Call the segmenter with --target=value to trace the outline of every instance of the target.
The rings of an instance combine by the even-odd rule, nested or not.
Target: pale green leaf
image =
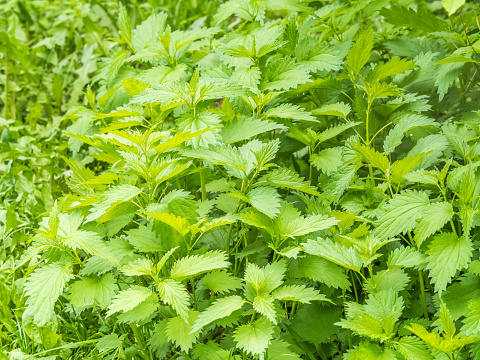
[[[242,286],[242,282],[240,279],[225,271],[213,271],[206,274],[203,278],[203,286],[207,289],[219,293],[223,293],[240,288]]]
[[[335,242],[329,239],[319,238],[315,241],[310,239],[305,243],[300,244],[304,247],[306,253],[313,255],[319,256],[336,264],[358,272],[362,266],[360,255],[355,249],[346,247]]]
[[[72,305],[78,308],[80,307],[93,306],[99,306],[102,308],[106,308],[110,303],[117,289],[116,280],[112,273],[108,273],[98,277],[85,277],[80,280],[74,282],[70,287],[69,293]]]
[[[196,332],[206,325],[210,324],[216,320],[229,316],[233,312],[241,308],[246,301],[239,296],[235,295],[227,297],[218,299],[210,306],[204,311],[199,314],[194,324],[190,333]]]
[[[186,256],[176,261],[172,267],[171,272],[171,278],[180,278],[198,275],[198,274],[217,269],[222,269],[228,267],[230,264],[227,259],[228,259],[226,253],[219,251],[210,251],[201,255]]]
[[[389,201],[388,205],[384,207],[384,213],[379,219],[377,223],[378,225],[374,231],[374,235],[383,239],[392,237],[405,232],[413,230],[415,228],[417,220],[420,219],[424,211],[429,206],[429,201],[427,193],[423,192],[409,190],[397,195]]]
[[[181,350],[187,352],[191,349],[199,334],[201,330],[193,331],[192,330],[195,322],[199,314],[197,311],[190,310],[187,317],[174,317],[169,319],[165,332],[167,338],[177,346],[181,348]]]
[[[159,294],[162,301],[173,307],[179,315],[180,317],[184,318],[188,317],[189,294],[187,290],[183,284],[175,280],[171,279],[165,279],[158,284]]]
[[[107,316],[110,316],[118,312],[125,312],[129,311],[133,309],[143,302],[150,298],[157,297],[157,294],[153,292],[147,288],[142,286],[134,285],[128,289],[120,291],[115,297],[109,307],[109,311],[107,312]]]
[[[439,202],[437,203],[431,204],[426,207],[420,220],[414,230],[415,234],[414,239],[418,246],[419,246],[430,236],[436,233],[437,231],[442,229],[445,224],[451,220],[454,214],[453,208],[451,204],[446,202]]]
[[[266,318],[261,318],[250,324],[245,324],[237,327],[233,336],[237,344],[237,347],[252,355],[259,355],[264,353],[273,337],[274,327]]]
[[[359,74],[360,71],[370,58],[370,54],[373,47],[374,41],[374,34],[372,28],[361,33],[355,43],[350,50],[346,58],[345,64],[350,68],[351,68],[355,75]]]
[[[71,262],[63,261],[42,266],[36,269],[27,279],[25,285],[25,294],[27,297],[26,303],[27,307],[26,312],[34,316],[34,323],[39,326],[43,326],[51,320],[54,315],[54,307],[58,297],[62,294],[67,282],[71,279],[73,270]]]
[[[431,243],[427,252],[428,256],[427,261],[427,269],[429,269],[429,275],[435,285],[435,291],[444,291],[447,285],[455,275],[457,271],[461,270],[468,265],[472,256],[472,243],[470,239],[465,237],[459,237],[452,233],[444,233],[442,234],[437,234]]]
[[[275,218],[279,214],[280,210],[280,196],[276,190],[270,187],[256,187],[249,191],[246,195],[249,203],[258,210],[266,215],[271,218]]]

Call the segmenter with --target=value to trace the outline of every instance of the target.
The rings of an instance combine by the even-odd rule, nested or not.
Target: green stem
[[[201,171],[200,174],[201,191],[202,197],[202,202],[207,200],[207,195],[205,181],[205,172],[203,171]]]
[[[143,335],[140,331],[136,324],[131,324],[130,326],[132,330],[136,340],[141,349],[142,353],[146,360],[151,360],[150,354],[147,348],[145,339]]]
[[[419,278],[421,293],[421,299],[424,315],[425,319],[429,319],[427,305],[426,306],[425,288],[424,284],[423,271],[421,270],[419,270]]]

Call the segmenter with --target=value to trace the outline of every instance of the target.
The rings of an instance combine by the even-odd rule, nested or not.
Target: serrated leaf
[[[472,335],[479,335],[480,331],[480,300],[470,300],[467,304],[467,311],[465,315],[465,319],[463,320],[464,326],[463,324],[462,330],[467,336]]]
[[[449,16],[452,15],[460,8],[465,4],[466,0],[442,0],[442,4],[444,8],[447,12]]]
[[[218,293],[223,293],[240,288],[242,286],[242,282],[240,279],[225,271],[213,271],[206,274],[203,278],[203,285],[205,288]]]
[[[173,279],[166,279],[161,281],[158,286],[160,297],[162,301],[173,307],[179,315],[180,317],[185,318],[189,315],[188,314],[189,294],[183,284]]]
[[[221,251],[210,251],[201,255],[186,256],[176,261],[172,267],[171,272],[171,278],[182,278],[197,275],[204,272],[228,267],[231,263],[227,261],[227,254]]]
[[[317,154],[314,154],[311,159],[311,163],[318,169],[322,171],[327,174],[331,172],[337,171],[337,170],[342,164],[342,147],[337,147],[335,148],[330,148],[324,149]]]
[[[427,261],[427,269],[430,270],[429,275],[432,279],[435,285],[435,291],[444,291],[447,285],[458,270],[462,270],[470,262],[472,255],[472,244],[470,239],[466,237],[459,237],[452,233],[444,233],[442,234],[437,234],[431,243],[427,252],[428,256]]]
[[[169,340],[182,349],[182,351],[188,352],[192,348],[193,344],[196,340],[201,330],[193,331],[192,330],[195,322],[199,314],[197,311],[189,310],[187,318],[179,317],[174,317],[169,319],[165,331],[165,333]]]
[[[312,114],[317,115],[331,115],[339,117],[346,119],[348,115],[351,111],[351,106],[342,102],[337,102],[339,103],[327,104],[322,106],[322,107],[312,110]]]
[[[399,247],[389,254],[389,257],[387,262],[387,266],[391,269],[402,267],[412,267],[417,266],[423,264],[426,260],[426,256],[422,253],[415,249],[411,247]]]
[[[98,342],[97,341],[96,347],[100,353],[104,352],[108,350],[118,348],[122,345],[122,341],[123,337],[120,339],[117,334],[113,333],[111,334],[103,336]]]
[[[414,230],[415,234],[414,239],[418,246],[419,246],[430,236],[434,234],[439,230],[442,229],[445,224],[451,220],[454,214],[453,208],[451,204],[446,202],[440,202],[438,203],[431,204],[426,207],[420,220]]]
[[[25,285],[25,294],[27,297],[26,303],[27,307],[26,311],[34,316],[34,323],[41,327],[51,320],[54,315],[54,307],[58,297],[62,294],[66,284],[72,278],[72,263],[67,261],[62,261],[42,266],[36,269],[27,279]]]
[[[404,181],[403,177],[420,164],[421,160],[428,154],[422,153],[412,156],[414,157],[407,157],[400,160],[395,161],[392,165],[391,170],[391,177],[393,182],[400,184]]]
[[[272,294],[273,297],[278,300],[283,300],[296,301],[307,304],[310,304],[311,301],[330,301],[322,294],[317,290],[313,288],[306,287],[305,285],[289,285],[287,286],[282,286],[276,289]]]
[[[237,347],[252,355],[259,355],[264,353],[273,337],[274,327],[270,322],[264,318],[261,318],[252,323],[239,326],[236,329],[233,336],[237,344]]]
[[[354,144],[355,148],[358,152],[362,156],[367,159],[368,163],[375,167],[379,169],[384,173],[386,173],[390,166],[390,162],[387,156],[377,151],[373,148],[362,144]]]
[[[150,298],[157,297],[155,293],[145,287],[134,285],[128,289],[120,291],[115,297],[109,307],[109,311],[107,312],[107,316],[110,316],[118,312],[125,312],[129,311],[133,309],[143,302]]]
[[[289,104],[282,104],[270,109],[263,113],[264,116],[269,117],[275,117],[300,121],[311,121],[315,122],[317,121],[315,117],[310,115],[311,113],[297,105]]]
[[[279,214],[280,210],[280,196],[276,190],[272,188],[268,187],[256,187],[249,191],[246,195],[249,203],[258,210],[266,215],[271,218],[275,218]]]
[[[69,293],[70,295],[70,300],[73,306],[77,307],[95,306],[99,306],[102,308],[106,308],[110,303],[117,289],[116,280],[112,273],[108,273],[98,277],[85,277],[80,280],[74,282],[70,287]]]
[[[422,343],[420,339],[412,336],[402,336],[398,341],[395,346],[398,350],[405,358],[407,360],[432,360],[433,356],[426,346]]]
[[[198,331],[203,327],[217,320],[228,316],[235,311],[241,308],[246,301],[239,296],[235,295],[227,297],[218,299],[210,306],[204,311],[199,314],[194,324],[190,333],[193,333]]]
[[[360,71],[370,58],[370,54],[373,47],[374,41],[374,34],[372,28],[361,33],[355,43],[350,50],[347,56],[345,61],[346,65],[350,67],[355,74],[358,75]]]
[[[323,258],[315,256],[308,256],[299,260],[299,266],[294,270],[298,270],[298,272],[294,272],[295,276],[307,277],[307,278],[324,283],[329,287],[345,289],[349,288],[351,285],[345,272],[341,267]]]
[[[259,179],[257,184],[264,183],[271,184],[275,186],[296,190],[307,193],[313,195],[320,196],[320,194],[316,191],[315,187],[311,186],[309,182],[305,181],[294,171],[290,169],[284,168],[278,168],[266,174]]]
[[[408,190],[398,195],[391,199],[385,208],[384,213],[378,220],[378,225],[374,230],[374,235],[383,239],[386,238],[390,238],[401,233],[413,230],[415,228],[417,220],[421,217],[425,209],[428,207],[429,203],[428,195],[424,192],[420,192]]]
[[[372,71],[368,74],[367,79],[369,82],[373,82],[381,80],[387,77],[390,77],[399,74],[405,73],[407,71],[412,70],[417,66],[414,62],[396,57],[392,59],[385,63],[381,62],[376,65]]]
[[[358,272],[362,266],[362,262],[359,253],[354,249],[343,246],[329,239],[318,238],[317,240],[309,240],[305,243],[300,244],[304,247],[306,253],[313,255],[319,256],[336,264]]]
[[[244,117],[240,117],[233,120],[225,125],[220,133],[225,144],[231,144],[243,140],[249,139],[257,135],[270,131],[278,129],[282,130],[284,127],[283,125],[259,119],[248,118]]]

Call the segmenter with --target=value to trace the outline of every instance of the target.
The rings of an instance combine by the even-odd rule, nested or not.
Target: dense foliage
[[[0,359],[260,359],[267,360],[304,359],[387,360],[480,359],[480,255],[476,228],[480,225],[480,101],[478,94],[480,75],[480,22],[472,5],[462,0],[425,1],[421,0],[309,1],[292,0],[166,1],[35,1],[7,0],[0,4],[1,115],[0,166]]]

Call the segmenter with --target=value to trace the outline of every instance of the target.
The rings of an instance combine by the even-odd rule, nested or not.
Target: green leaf
[[[206,274],[203,278],[203,286],[207,289],[221,294],[226,292],[240,288],[242,285],[242,281],[238,278],[231,274],[224,271],[213,271]]]
[[[197,332],[203,327],[217,320],[228,316],[235,311],[241,309],[245,302],[240,296],[234,295],[227,297],[218,299],[210,306],[206,310],[199,314],[192,328],[191,333]]]
[[[347,360],[397,360],[397,356],[392,349],[383,347],[376,343],[362,342],[352,350],[349,350],[345,355],[344,359]]]
[[[185,318],[188,316],[189,294],[187,290],[183,284],[175,280],[171,279],[165,279],[158,284],[159,293],[161,300],[174,308],[181,318]]]
[[[275,290],[272,294],[273,297],[278,300],[282,300],[297,301],[303,303],[308,304],[312,301],[330,301],[322,294],[318,290],[301,285],[290,285],[288,286],[283,286]]]
[[[400,184],[404,181],[403,177],[420,164],[421,160],[428,154],[422,153],[411,157],[407,157],[400,160],[396,161],[392,164],[391,171],[391,178],[395,183]]]
[[[339,117],[346,119],[348,115],[351,111],[351,106],[342,102],[337,102],[339,103],[327,104],[322,106],[322,107],[312,110],[312,114],[317,115],[331,115]]]
[[[299,266],[295,268],[292,276],[299,277],[306,277],[313,280],[321,282],[330,287],[345,289],[349,288],[351,285],[345,272],[342,268],[323,258],[316,256],[307,256],[299,260]]]
[[[300,355],[290,349],[290,345],[288,342],[278,339],[274,339],[271,343],[268,348],[268,355],[269,359],[274,360],[301,360]]]
[[[233,336],[237,344],[237,347],[252,355],[259,355],[264,353],[273,337],[274,329],[273,324],[264,318],[261,318],[250,324],[245,324],[237,327]]]
[[[196,360],[226,360],[230,355],[229,351],[225,350],[218,344],[213,341],[208,341],[208,344],[199,343],[195,344],[193,348],[192,352]]]
[[[261,72],[259,68],[255,66],[251,67],[241,66],[243,67],[236,68],[231,77],[230,76],[230,80],[234,83],[253,90],[258,90],[258,86],[260,82],[261,76]]]
[[[227,256],[225,252],[219,251],[210,251],[201,255],[186,256],[176,261],[172,267],[171,272],[171,278],[180,278],[198,275],[200,273],[228,267],[231,263],[227,261]]]
[[[78,308],[80,307],[93,306],[99,306],[102,308],[106,308],[110,303],[117,289],[116,280],[112,273],[108,273],[98,277],[85,277],[80,280],[74,282],[70,287],[69,293],[72,305]]]
[[[327,229],[338,224],[339,220],[332,217],[328,217],[328,215],[309,215],[311,216],[302,217],[302,216],[293,218],[288,221],[283,220],[283,224],[285,224],[281,230],[279,235],[286,237],[295,237],[309,234],[318,231]]]
[[[362,32],[350,50],[346,58],[345,64],[350,68],[351,68],[355,75],[358,75],[360,71],[364,66],[370,58],[370,54],[373,47],[374,41],[374,34],[372,29],[369,29],[363,32]]]
[[[126,231],[128,241],[129,241],[137,251],[147,253],[154,252],[165,251],[164,246],[162,243],[160,238],[156,236],[155,232],[143,225],[140,225],[136,228]]]
[[[169,341],[166,335],[166,330],[168,323],[168,318],[160,321],[156,324],[152,334],[148,341],[148,345],[150,349],[154,351],[158,358],[162,358],[166,356],[167,352],[170,350],[170,346]]]
[[[276,190],[272,188],[268,187],[256,187],[249,191],[246,195],[246,199],[248,199],[248,202],[259,211],[271,218],[275,218],[280,212],[280,196]]]
[[[412,336],[402,336],[395,345],[396,349],[404,356],[406,360],[432,360],[433,356],[426,346],[422,343],[420,339]]]
[[[392,153],[396,147],[400,145],[404,136],[406,132],[413,128],[417,127],[430,126],[436,126],[434,120],[426,116],[417,114],[408,114],[401,117],[397,124],[391,129],[385,139],[383,144],[384,152],[388,154]]]
[[[355,148],[360,155],[367,159],[368,163],[375,167],[380,169],[384,173],[386,173],[390,166],[390,162],[387,156],[377,151],[373,148],[362,144],[354,144]]]
[[[447,12],[449,16],[453,15],[455,12],[465,4],[466,0],[442,0],[442,4],[444,8]]]
[[[319,256],[336,264],[354,271],[359,272],[362,266],[362,262],[359,253],[353,248],[348,248],[329,239],[318,238],[317,240],[309,240],[305,243],[300,244],[304,247],[306,253],[313,255]]]
[[[366,79],[370,82],[373,82],[385,79],[385,78],[393,76],[404,73],[407,71],[415,69],[416,66],[414,62],[396,57],[392,59],[385,63],[379,62],[368,75]]]
[[[122,266],[120,270],[123,273],[128,276],[139,276],[148,275],[153,276],[155,269],[151,260],[141,257]]]
[[[130,185],[117,185],[119,186],[114,186],[105,191],[99,198],[99,201],[94,204],[90,210],[90,214],[86,218],[86,222],[97,220],[109,210],[114,207],[120,204],[128,201],[132,199],[136,196],[140,194],[142,190],[134,186]]]
[[[383,8],[380,13],[385,17],[385,21],[399,28],[406,27],[411,28],[428,33],[433,32],[444,31],[446,25],[444,21],[433,14],[433,13],[426,9],[422,9],[417,12],[412,9],[401,6],[392,5],[391,8]]]
[[[273,185],[278,187],[296,190],[313,195],[320,196],[315,187],[311,186],[309,182],[305,181],[294,171],[290,169],[284,168],[278,168],[268,173],[263,176],[258,180],[257,184],[265,183]]]
[[[401,194],[397,195],[389,201],[388,205],[384,207],[384,213],[377,222],[378,226],[374,230],[374,235],[384,239],[390,238],[399,234],[413,230],[415,227],[418,219],[420,219],[424,211],[429,205],[428,193],[410,190],[406,190]]]
[[[320,133],[316,136],[316,140],[320,142],[320,143],[330,139],[336,136],[353,127],[360,124],[359,122],[347,122],[349,123],[340,124],[329,128]]]
[[[452,233],[444,233],[442,234],[437,234],[431,243],[427,252],[428,256],[427,261],[427,269],[430,270],[429,275],[435,285],[435,291],[444,291],[447,285],[455,275],[457,271],[461,270],[468,265],[472,256],[472,243],[470,239],[466,237],[459,237]]]
[[[128,13],[126,7],[119,3],[119,12],[118,29],[123,41],[128,44],[129,47],[132,47],[131,38],[131,21]]]
[[[467,312],[463,321],[464,325],[463,324],[462,331],[467,335],[480,335],[480,300],[470,300],[467,304]]]
[[[192,348],[193,344],[196,340],[201,330],[193,331],[192,330],[195,322],[199,314],[197,311],[189,310],[187,318],[177,317],[169,318],[165,333],[169,340],[175,343],[176,346],[180,347],[182,351],[188,352]]]
[[[280,58],[272,57],[267,61],[267,70],[264,75],[264,79],[261,83],[260,89],[264,92],[273,91],[288,90],[292,88],[297,88],[298,85],[305,84],[310,80],[310,76],[304,67],[299,64],[296,64],[294,60],[289,57]]]
[[[271,322],[276,325],[278,324],[277,319],[277,312],[275,308],[275,300],[270,294],[266,293],[258,293],[254,298],[252,305],[254,310],[259,313],[266,317]]]
[[[132,310],[140,304],[147,300],[147,299],[157,297],[157,294],[145,287],[135,285],[125,290],[123,290],[118,293],[117,294],[112,302],[109,307],[109,311],[107,312],[107,316],[110,316],[118,312],[126,312]]]
[[[225,124],[220,134],[221,134],[224,144],[231,144],[243,140],[249,139],[258,135],[266,132],[271,131],[278,129],[284,129],[283,125],[259,119],[257,119],[243,117],[233,119],[230,123]]]
[[[426,207],[420,220],[414,230],[415,234],[414,239],[419,247],[427,238],[443,228],[444,225],[451,220],[454,214],[453,208],[451,204],[446,202],[440,202],[438,203],[431,204]]]
[[[60,261],[51,264],[45,265],[36,269],[27,279],[25,285],[25,293],[27,297],[26,303],[27,307],[26,312],[34,316],[34,323],[40,327],[48,323],[54,315],[54,307],[58,297],[62,294],[66,284],[72,277],[72,263],[67,261]]]
[[[190,230],[190,225],[187,219],[179,216],[175,216],[174,214],[163,212],[165,213],[161,213],[145,211],[145,214],[170,226],[177,231],[180,235],[185,236]]]
[[[405,267],[412,267],[420,265],[426,262],[426,256],[422,253],[415,249],[411,247],[399,247],[389,254],[387,265],[390,269]]]
[[[123,335],[120,339],[117,334],[113,333],[111,334],[103,336],[98,342],[97,341],[96,347],[100,353],[104,352],[108,350],[115,349],[121,347],[122,345]]]
[[[317,169],[322,171],[326,174],[337,171],[342,164],[342,147],[338,147],[334,148],[329,148],[321,150],[318,154],[313,154],[311,160],[312,165],[314,165]]]
[[[152,14],[132,31],[132,44],[136,52],[144,49],[148,46],[152,44],[157,40],[159,35],[163,33],[165,30],[168,15],[164,12],[158,12]]]
[[[273,117],[285,119],[289,119],[299,121],[310,121],[315,122],[317,121],[315,117],[310,115],[311,113],[303,108],[297,105],[289,104],[280,104],[280,105],[270,109],[263,113],[264,116],[269,117]]]

